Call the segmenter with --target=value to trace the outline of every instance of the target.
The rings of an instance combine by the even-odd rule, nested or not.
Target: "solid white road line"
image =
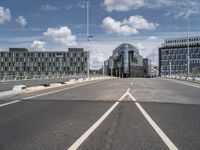
[[[175,145],[167,136],[160,128],[153,120],[143,108],[137,101],[136,103],[136,99],[130,94],[132,93],[128,93],[129,97],[133,100],[140,111],[146,119],[156,132],[161,138],[166,145],[167,145],[170,150],[178,150],[178,149]]]
[[[7,102],[9,103],[0,104],[0,107],[6,106],[12,104],[20,102],[22,100],[14,100],[16,101]]]
[[[200,88],[200,86],[195,85],[186,83],[184,83],[188,81],[182,81],[184,82],[180,81],[176,81],[172,79],[164,79],[170,81],[177,83],[179,83],[185,85],[194,87],[199,88]],[[195,83],[194,82],[194,84],[195,84]],[[198,83],[197,82],[197,84],[198,84]]]
[[[122,97],[109,108],[95,123],[83,134],[67,149],[70,150],[76,150],[90,135],[99,125],[103,122],[116,107],[120,102],[121,101],[127,96],[129,88],[126,93],[124,93]]]
[[[89,83],[88,83],[81,85],[79,85],[75,86],[62,89],[53,91],[40,94],[28,97],[24,98],[21,99],[30,99],[43,96],[55,93],[63,91],[70,89],[72,89],[83,86],[98,82],[99,82],[101,81],[97,81]]]

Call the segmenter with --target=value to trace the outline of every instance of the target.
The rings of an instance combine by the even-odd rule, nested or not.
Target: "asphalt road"
[[[59,78],[55,79],[43,79],[27,80],[12,81],[8,81],[0,82],[0,92],[11,90],[12,90],[13,86],[18,85],[26,85],[28,87],[32,86],[36,86],[41,85],[46,83],[51,84],[51,83],[64,82],[70,80],[70,78]]]
[[[54,93],[48,94],[48,91],[42,91],[30,94],[22,95],[8,99],[0,100],[0,150],[63,150],[76,148],[84,150],[103,150],[101,149],[110,150],[127,150],[131,149],[142,150],[162,150],[169,149],[198,150],[200,143],[200,116],[200,86],[183,82],[179,82],[159,78],[155,79],[112,79],[101,81],[94,81],[72,86],[54,90]]]

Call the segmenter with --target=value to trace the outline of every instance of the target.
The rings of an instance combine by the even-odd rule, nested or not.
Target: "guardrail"
[[[2,74],[0,74],[0,82],[13,81],[28,80],[33,80],[48,79],[52,79],[67,78],[65,79],[74,78],[76,79],[81,78],[86,78],[87,76],[87,74],[61,74],[57,73],[45,75],[43,74],[27,75],[27,73],[25,73],[22,75],[10,75],[6,73]],[[103,75],[98,75],[92,76],[91,74],[91,77],[100,77]]]
[[[190,77],[182,76],[178,76],[170,75],[172,76],[168,75],[166,76],[160,76],[162,77],[172,79],[182,80],[187,81],[198,83],[200,83],[200,77],[194,77],[188,76]]]

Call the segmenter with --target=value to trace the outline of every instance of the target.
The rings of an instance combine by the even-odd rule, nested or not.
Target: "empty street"
[[[19,95],[14,97],[7,98],[0,100],[0,150],[59,150],[74,149],[91,150],[100,149],[109,150],[144,149],[153,150],[176,149],[187,150],[191,149],[195,150],[199,149],[200,139],[200,116],[200,85],[182,81],[170,80],[161,78],[149,79],[136,78],[134,79],[117,79],[111,79],[85,82],[54,89]]]

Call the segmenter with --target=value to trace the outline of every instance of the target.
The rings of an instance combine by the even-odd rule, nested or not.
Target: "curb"
[[[50,85],[46,87],[41,85],[38,86],[26,87],[23,85],[17,85],[13,87],[13,90],[8,91],[0,92],[0,98],[8,97],[13,96],[20,94],[26,93],[30,93],[43,90],[50,89],[54,88],[61,87],[68,85],[72,85],[77,83],[81,83],[97,80],[102,80],[111,79],[111,77],[93,77],[89,79],[87,78],[82,78],[75,80],[77,79],[72,79],[66,82],[58,83],[54,83],[48,84]]]

